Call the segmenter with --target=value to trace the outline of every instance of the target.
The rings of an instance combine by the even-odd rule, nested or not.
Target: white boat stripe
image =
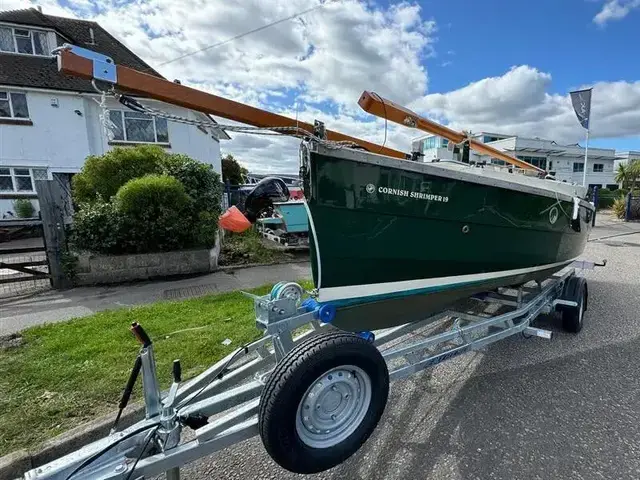
[[[569,260],[555,263],[519,269],[484,273],[423,279],[409,280],[405,281],[332,287],[319,289],[318,300],[320,303],[339,300],[343,300],[390,294],[406,291],[417,290],[438,286],[448,286],[457,284],[475,282],[528,273],[570,264],[575,258]]]
[[[310,226],[314,242],[314,246],[316,255],[317,263],[317,288],[319,289],[321,285],[321,261],[319,244],[316,231],[315,226],[311,212],[306,199],[302,199],[307,213]]]

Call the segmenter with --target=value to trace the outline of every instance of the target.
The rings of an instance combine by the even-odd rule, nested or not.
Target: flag
[[[570,92],[571,99],[574,110],[580,123],[585,129],[589,130],[589,128],[592,88],[576,91]]]

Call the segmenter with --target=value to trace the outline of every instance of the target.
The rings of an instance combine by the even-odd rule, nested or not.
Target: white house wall
[[[212,164],[216,172],[221,173],[220,147],[219,142],[211,138],[210,134],[205,133],[194,126],[186,124],[168,121],[169,143],[171,147],[164,147],[168,152],[181,153],[202,162]],[[93,99],[88,98],[84,101],[87,114],[88,133],[91,154],[100,155],[116,146],[118,142],[110,142],[104,133],[104,129],[100,120],[101,108]],[[140,100],[144,105],[159,109],[167,113],[202,121],[202,118],[198,118],[196,113],[183,108],[149,100]],[[112,109],[129,110],[116,101],[109,98],[106,106]]]
[[[49,167],[52,171],[61,168],[73,168],[77,171],[81,166],[89,150],[86,128],[85,118],[76,114],[74,110],[84,111],[84,102],[80,96],[27,91],[27,104],[32,125],[0,125],[0,166]],[[55,98],[58,102],[58,107],[53,107],[50,102]]]
[[[95,100],[99,97],[91,95],[59,92],[48,92],[27,90],[27,101],[29,112],[33,125],[0,125],[0,166],[47,167],[50,172],[62,172],[73,173],[79,171],[88,155],[100,155],[112,148],[116,144],[110,144],[104,133],[99,117],[101,110]],[[167,151],[185,154],[200,161],[212,164],[216,172],[221,173],[220,147],[218,142],[194,126],[169,121],[168,126],[170,147]],[[195,113],[182,108],[145,100],[144,103],[177,115],[197,118]],[[109,108],[127,109],[114,100],[109,102]],[[57,99],[58,107],[51,106],[53,99]],[[7,89],[6,90],[24,91],[24,89]]]
[[[587,184],[604,185],[608,185],[615,184],[614,162],[613,159],[607,160],[597,160],[589,159],[587,175],[586,174]],[[560,180],[565,180],[568,182],[573,182],[582,184],[583,178],[583,172],[573,172],[573,163],[584,163],[584,159],[550,156],[547,159],[553,162],[553,169],[556,173],[556,178]],[[603,164],[603,172],[593,172],[593,165],[597,163]]]

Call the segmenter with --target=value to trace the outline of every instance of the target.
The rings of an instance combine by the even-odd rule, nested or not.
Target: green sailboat
[[[449,142],[507,162],[519,168],[504,170],[461,162],[427,163],[378,154],[362,149],[342,148],[313,141],[302,145],[302,173],[312,234],[311,245],[313,275],[319,303],[336,307],[335,325],[346,330],[371,330],[418,320],[459,300],[479,292],[545,278],[569,264],[584,251],[596,208],[586,200],[587,188],[553,180],[538,168],[427,119],[374,93],[364,92],[358,103],[365,111],[405,126],[422,130],[447,138]],[[524,175],[529,170],[536,176]]]
[[[318,303],[336,306],[335,326],[347,330],[371,330],[418,320],[460,299],[479,292],[547,277],[570,263],[583,252],[594,215],[594,206],[583,199],[586,192],[583,187],[454,162],[424,163],[397,159],[353,149],[334,149],[312,141],[302,146],[302,169],[311,230],[311,262]]]
[[[448,139],[450,143],[508,162],[514,168],[469,164],[467,154],[459,161],[420,162],[416,157],[379,146],[376,152],[361,144],[324,140],[321,126],[302,143],[300,155],[305,204],[309,221],[311,259],[315,299],[329,313],[325,318],[340,329],[351,331],[369,331],[420,320],[464,298],[500,287],[520,285],[532,280],[541,280],[564,268],[583,253],[594,218],[596,207],[586,199],[587,189],[582,186],[557,181],[538,168],[427,119],[366,91],[358,102],[364,110],[403,125],[424,130]],[[272,200],[287,200],[288,193],[282,180],[264,179],[245,201],[245,214],[252,223]]]

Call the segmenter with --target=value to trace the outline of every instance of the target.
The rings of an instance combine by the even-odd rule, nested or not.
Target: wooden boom
[[[396,104],[389,100],[382,98],[376,94],[364,91],[358,102],[361,108],[369,113],[408,127],[415,128],[428,132],[446,139],[455,144],[463,142],[467,137],[462,133],[456,131],[425,118],[406,108]],[[545,172],[544,170],[509,155],[488,145],[474,139],[469,139],[469,144],[470,148],[482,154],[505,161],[509,163],[527,169],[531,169],[540,172]]]
[[[112,84],[127,92],[140,95],[208,114],[214,115],[257,127],[298,127],[310,132],[314,131],[313,125],[230,100],[151,75],[120,65],[111,65],[110,68],[115,68],[116,81]],[[64,74],[89,79],[97,79],[93,69],[97,57],[105,57],[90,51],[72,46],[67,46],[58,50],[58,70]],[[327,139],[333,141],[346,141],[355,143],[369,151],[401,159],[407,159],[406,153],[330,130],[326,130]],[[110,58],[106,63],[113,63]],[[72,53],[72,49],[80,54]]]

